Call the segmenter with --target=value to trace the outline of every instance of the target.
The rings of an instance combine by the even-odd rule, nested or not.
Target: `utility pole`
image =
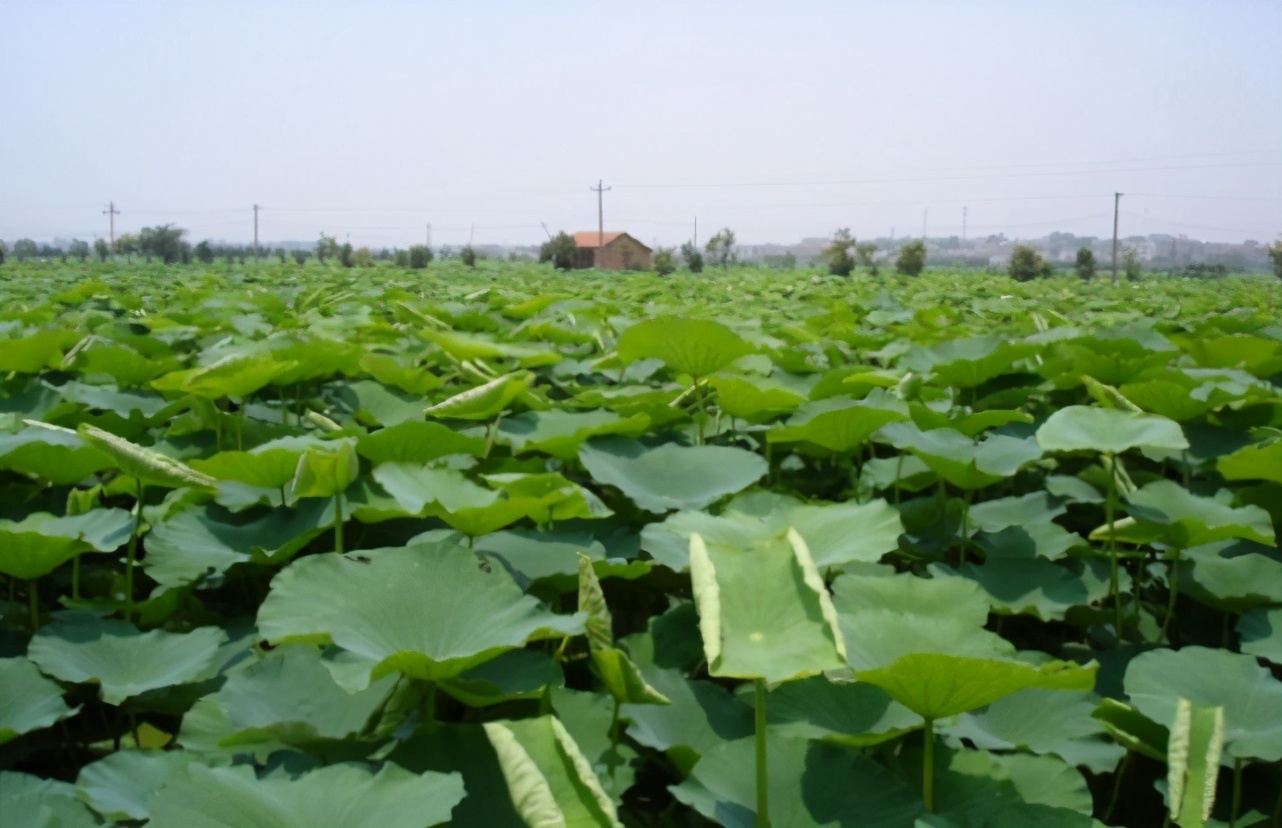
[[[430,222],[426,224],[426,230],[425,241],[426,245],[430,250],[431,244],[431,224]]]
[[[924,208],[923,215],[923,233],[922,240],[924,244],[928,237],[927,226],[928,228],[928,206]]]
[[[598,247],[598,260],[600,257],[600,250],[604,247],[603,212],[603,193],[613,188],[603,188],[603,182],[599,179],[597,186],[588,188],[598,194],[598,224],[599,228]]]
[[[259,257],[259,233],[258,214],[260,207],[256,204],[253,205],[254,217],[254,257],[256,261]]]
[[[964,246],[966,240],[968,207],[963,206],[962,215],[962,228],[961,241]]]
[[[694,218],[694,224],[692,242],[693,246],[697,249],[698,243],[698,225],[697,214]]]
[[[1118,284],[1117,256],[1118,240],[1118,219],[1120,198],[1123,194],[1119,192],[1115,192],[1115,203],[1113,229],[1112,252],[1112,275],[1111,279],[1113,287]]]
[[[110,243],[114,251],[114,217],[120,213],[114,206],[114,201],[111,201],[107,210],[101,211],[105,214],[109,215],[110,229]]]

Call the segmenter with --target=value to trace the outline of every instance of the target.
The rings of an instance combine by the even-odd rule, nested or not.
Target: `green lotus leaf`
[[[274,565],[286,562],[318,536],[332,527],[334,508],[332,502],[311,498],[291,509],[265,510],[235,515],[214,504],[182,510],[155,523],[146,537],[147,556],[143,562],[147,575],[166,588],[175,588],[223,573],[238,563],[254,562]]]
[[[155,421],[168,414],[184,409],[188,405],[183,401],[170,401],[157,394],[146,394],[134,392],[120,392],[108,388],[71,381],[59,386],[58,393],[64,400],[87,408],[105,412],[112,412],[126,419],[140,415],[144,418]]]
[[[55,360],[61,361],[63,349],[72,346],[80,337],[76,332],[66,329],[51,329],[38,331],[26,337],[0,339],[0,373],[36,374],[53,365]]]
[[[1081,773],[1054,757],[1022,754],[998,755],[973,750],[943,751],[945,764],[937,775],[935,801],[937,814],[947,821],[946,825],[969,826],[997,826],[1036,825],[1045,828],[1097,828],[1102,825],[1091,818],[1093,807],[1091,794]]]
[[[1104,698],[1090,716],[1098,720],[1107,732],[1123,747],[1160,762],[1165,762],[1169,733],[1168,728],[1150,720],[1133,707],[1111,698]]]
[[[333,643],[366,664],[367,682],[398,671],[411,677],[435,682],[450,678],[530,640],[581,633],[584,617],[554,615],[535,599],[524,594],[503,570],[482,571],[473,552],[453,544],[421,544],[409,547],[366,550],[348,555],[324,554],[296,560],[277,575],[258,615],[259,634],[271,643],[306,642]]]
[[[855,451],[868,441],[872,434],[888,424],[909,419],[905,406],[881,403],[871,397],[858,401],[836,398],[804,404],[783,426],[776,427],[767,432],[767,441],[771,443],[809,443],[835,453],[843,454]]]
[[[108,375],[121,387],[135,387],[144,385],[151,379],[179,368],[179,363],[172,354],[144,356],[131,347],[110,343],[104,340],[96,340],[88,346],[78,351],[72,364],[75,371],[84,377]]]
[[[27,475],[40,477],[58,485],[74,484],[90,475],[113,466],[113,460],[101,450],[86,444],[75,432],[30,426],[14,434],[0,434],[0,468]]]
[[[502,420],[497,433],[497,441],[511,446],[514,454],[540,452],[568,462],[575,458],[581,445],[591,437],[616,434],[628,437],[637,437],[645,433],[650,424],[650,418],[644,414],[636,414],[626,417],[607,411],[576,412],[552,410],[553,411],[527,412]]]
[[[122,509],[94,509],[82,515],[58,518],[44,512],[33,512],[20,521],[0,520],[0,572],[16,578],[31,580],[48,575],[68,560],[87,552],[108,552],[117,549],[128,539],[133,527],[133,518]]]
[[[959,388],[974,388],[995,377],[1016,371],[1015,364],[1034,353],[1036,349],[1026,344],[1009,342],[995,336],[982,336],[965,339],[948,341],[934,345],[917,347],[900,364],[919,372],[934,372],[939,382]]]
[[[1043,453],[1034,441],[1002,435],[993,435],[978,442],[958,431],[946,427],[924,432],[911,423],[890,423],[880,430],[881,437],[899,449],[910,451],[947,482],[966,490],[975,490],[998,482],[1015,474],[1023,467],[1039,459]]]
[[[1098,703],[1088,695],[1066,696],[1057,691],[1033,689],[1015,693],[993,703],[984,710],[962,714],[956,722],[939,730],[954,747],[960,747],[962,739],[971,746],[985,750],[1026,750],[1038,755],[1057,755],[1071,766],[1086,766],[1095,773],[1105,773],[1114,769],[1124,753],[1122,747],[1106,739],[1104,724],[1091,716]]]
[[[668,443],[652,448],[622,437],[610,436],[590,439],[579,451],[579,459],[597,482],[618,488],[642,509],[659,513],[674,509],[702,509],[720,498],[750,486],[766,474],[768,466],[762,458],[744,449],[718,446],[684,446]]]
[[[79,616],[72,621],[60,620],[42,629],[30,642],[27,656],[45,673],[67,683],[99,683],[101,699],[114,706],[151,690],[197,681],[210,676],[219,646],[227,640],[226,633],[215,627],[200,627],[186,633],[172,633],[156,629],[143,634],[127,622]]]
[[[626,329],[619,338],[617,349],[619,357],[625,364],[648,358],[658,358],[673,371],[699,378],[706,377],[726,367],[739,358],[753,352],[752,346],[726,326],[714,321],[667,316],[640,322]]]
[[[887,667],[856,672],[857,679],[881,687],[896,701],[926,719],[935,720],[978,709],[1018,691],[1029,689],[1044,689],[1074,691],[1090,691],[1094,687],[1096,666],[1083,667],[1067,662],[1051,662],[1037,666],[1013,661],[929,653],[909,653]]]
[[[544,525],[552,521],[560,521],[578,518],[595,519],[608,517],[614,513],[592,492],[568,480],[562,474],[549,472],[532,474],[510,473],[484,475],[485,481],[513,501],[524,501],[531,504],[525,513],[538,524]]]
[[[61,688],[55,683],[44,677],[28,659],[22,657],[0,658],[0,685],[6,689],[0,697],[0,746],[20,735],[52,725],[75,714],[80,708],[69,708],[63,700]]]
[[[408,515],[421,515],[429,504],[439,504],[442,509],[452,513],[467,509],[485,508],[500,499],[498,493],[474,483],[460,472],[445,468],[429,468],[417,463],[401,462],[389,462],[375,467],[371,475],[396,501]]]
[[[756,422],[764,421],[796,410],[807,399],[804,389],[790,385],[774,378],[719,374],[712,376],[706,384],[716,392],[716,403],[722,412],[731,417]]]
[[[622,731],[622,723],[615,721],[616,700],[611,697],[597,693],[555,687],[550,693],[551,709],[589,763],[600,784],[614,802],[621,803],[624,795],[635,783],[638,770],[644,765],[638,760],[638,753],[623,738],[612,738],[611,734],[616,726]]]
[[[1039,557],[1031,559],[1007,557],[991,557],[980,565],[966,563],[954,574],[977,582],[988,595],[992,610],[1005,614],[1027,614],[1046,621],[1062,621],[1069,610],[1076,606],[1087,606],[1094,600],[1104,597],[1105,592],[1093,593],[1087,581],[1069,569]],[[931,567],[936,575],[954,575],[953,570],[943,566]]]
[[[1159,415],[1134,413],[1120,410],[1082,406],[1069,406],[1056,411],[1041,425],[1036,434],[1037,443],[1047,452],[1070,451],[1086,451],[1117,454],[1134,448],[1151,449],[1186,450],[1189,444],[1178,423]]]
[[[885,576],[846,573],[833,582],[833,603],[837,611],[846,648],[847,662],[857,671],[888,667],[906,655],[916,653],[941,653],[978,658],[1005,658],[1013,656],[1014,648],[1010,643],[984,628],[988,621],[989,598],[977,584],[962,578],[921,578],[908,573]]]
[[[1274,547],[1261,545],[1246,541],[1223,541],[1183,550],[1181,556],[1184,560],[1180,565],[1181,591],[1201,602],[1226,612],[1240,612],[1258,607],[1282,604],[1282,563]]]
[[[389,755],[389,760],[416,773],[427,771],[461,774],[466,788],[471,793],[455,807],[450,824],[456,828],[528,828],[528,824],[516,813],[510,796],[502,795],[508,786],[494,750],[481,725],[440,724],[431,729],[421,729],[407,739],[399,743]],[[477,791],[486,792],[478,796]]]
[[[690,536],[690,573],[708,667],[710,675],[762,679],[772,683],[799,678],[843,666],[846,652],[830,597],[802,537],[791,529],[785,539],[744,549],[708,546],[698,534]]]
[[[465,795],[461,776],[432,773],[416,775],[390,763],[374,773],[363,765],[341,764],[318,768],[293,780],[279,775],[257,779],[251,766],[211,767],[194,764],[175,774],[151,801],[151,828],[311,828],[322,825],[332,828],[358,828],[375,823],[384,828],[424,828],[449,822],[452,810]]]
[[[579,571],[578,609],[587,615],[585,626],[592,661],[606,689],[617,703],[642,704],[670,704],[670,700],[648,685],[640,671],[624,650],[614,646],[612,619],[590,557],[579,553]]]
[[[551,715],[533,719],[488,722],[483,726],[499,762],[514,810],[531,826],[555,825],[600,826],[607,828],[622,828],[615,805],[594,773],[590,762],[558,719]]]
[[[143,485],[170,488],[190,487],[199,488],[212,488],[216,481],[212,477],[197,471],[177,460],[150,449],[139,446],[121,437],[83,422],[78,428],[78,432],[85,442],[107,455],[121,472],[137,480]]]
[[[1264,480],[1282,484],[1282,440],[1275,440],[1270,442],[1246,446],[1230,454],[1219,457],[1216,464],[1217,468],[1226,480]]]
[[[1170,736],[1167,759],[1168,769],[1168,810],[1181,827],[1198,828],[1204,825],[1211,815],[1222,755],[1224,718],[1223,708],[1194,705],[1180,698]]]
[[[522,649],[507,651],[441,684],[441,690],[470,707],[481,708],[517,700],[542,698],[549,688],[559,688],[565,685],[564,675],[559,662],[549,654]]]
[[[1124,682],[1125,690],[1135,708],[1152,721],[1169,726],[1175,719],[1179,699],[1186,699],[1196,705],[1224,708],[1224,750],[1234,758],[1275,762],[1282,758],[1282,684],[1251,656],[1190,645],[1178,651],[1158,650],[1141,654],[1129,663]]]
[[[1176,374],[1167,379],[1152,379],[1124,384],[1117,391],[1144,411],[1163,416],[1178,422],[1184,422],[1198,418],[1214,407],[1212,403],[1198,399],[1191,394],[1198,384],[1183,374]]]
[[[631,580],[645,575],[654,565],[649,561],[609,558],[605,545],[588,534],[542,530],[511,529],[493,533],[477,539],[472,548],[488,558],[497,559],[523,584],[538,584],[559,593],[571,592],[578,588],[579,554],[586,555],[593,563],[594,570],[599,577],[615,577]]]
[[[421,396],[439,387],[442,383],[439,377],[427,370],[402,364],[397,358],[386,354],[368,353],[360,358],[359,367],[383,385],[396,387],[409,394]]]
[[[862,747],[880,744],[920,727],[920,718],[894,701],[881,689],[867,683],[847,681],[831,681],[823,676],[815,676],[779,685],[769,691],[767,706],[768,721],[771,732],[796,738],[817,739],[849,746]]]
[[[500,376],[481,385],[469,389],[427,408],[426,413],[434,417],[473,420],[485,420],[492,419],[503,411],[534,383],[534,375],[527,371],[520,371]]]
[[[281,489],[293,479],[301,454],[283,450],[258,453],[236,451],[222,452],[205,459],[195,458],[190,461],[191,467],[197,471],[206,474],[220,482],[236,482],[268,492]]]
[[[855,752],[832,745],[773,735],[767,741],[767,763],[769,770],[769,824],[775,828],[819,828],[826,825],[847,828],[879,828],[883,826],[912,826],[914,818],[923,812],[920,796],[899,778],[879,764]],[[671,789],[676,798],[725,828],[754,828],[761,823],[756,813],[755,754],[751,738],[719,746],[706,753],[688,779]]]
[[[914,404],[910,407],[913,423],[924,432],[947,428],[963,433],[967,437],[973,438],[987,430],[996,428],[1016,422],[1030,424],[1034,421],[1031,415],[1017,410],[996,409],[955,416],[940,412],[926,406]]]
[[[337,411],[348,414],[364,425],[391,427],[409,422],[421,422],[423,417],[423,395],[407,392],[395,387],[389,387],[379,382],[365,379],[347,382],[337,382],[331,385],[326,398]]]
[[[1276,664],[1282,664],[1282,608],[1272,609],[1261,608],[1245,613],[1239,618],[1237,629],[1241,637],[1241,651],[1260,657]]]
[[[338,440],[311,447],[299,457],[289,488],[290,499],[317,497],[332,497],[345,491],[355,480],[360,470],[359,460],[353,440]]]
[[[5,824],[30,828],[94,828],[100,824],[88,807],[76,797],[76,788],[69,783],[10,771],[0,771],[0,814],[4,815]]]
[[[411,421],[380,429],[357,439],[356,451],[373,465],[395,462],[415,464],[426,464],[443,456],[455,454],[464,454],[480,457],[485,451],[484,439],[464,435],[439,423],[420,421]]]
[[[794,498],[769,492],[751,492],[735,497],[718,517],[697,511],[682,511],[668,517],[663,523],[647,525],[642,532],[642,547],[660,563],[678,572],[687,570],[689,537],[698,532],[709,545],[741,547],[767,542],[785,534],[790,527],[795,528],[805,541],[817,566],[823,570],[855,561],[877,562],[884,555],[897,549],[899,536],[905,531],[899,513],[882,499],[862,503],[806,504]]]
[[[1282,341],[1244,334],[1230,334],[1225,336],[1183,335],[1173,335],[1171,339],[1200,365],[1211,368],[1232,368],[1244,370],[1260,378],[1268,378],[1282,371]]]
[[[114,821],[143,820],[150,819],[150,805],[159,789],[176,776],[183,774],[189,765],[200,762],[199,757],[185,751],[135,750],[122,750],[108,755],[81,768],[76,784],[76,790],[81,799],[105,819]]]
[[[242,399],[257,392],[296,367],[298,363],[293,360],[279,360],[266,354],[232,354],[221,358],[206,366],[173,372],[152,381],[151,385],[158,390],[188,394],[205,399],[214,400],[224,398]]]
[[[394,677],[387,676],[356,693],[349,693],[338,685],[324,665],[317,649],[305,645],[284,647],[266,655],[263,659],[231,674],[214,696],[226,716],[230,734],[221,741],[227,746],[273,741],[306,750],[331,751],[342,740],[359,738],[369,719],[377,713],[395,683]]]
[[[523,367],[534,367],[556,364],[562,358],[557,352],[527,344],[495,341],[481,336],[453,331],[449,332],[429,330],[419,332],[421,337],[435,343],[444,351],[459,360],[495,360],[512,359]]]
[[[1195,496],[1174,481],[1156,480],[1127,495],[1128,510],[1137,523],[1160,528],[1151,539],[1182,549],[1230,539],[1239,538],[1269,545],[1276,544],[1271,518],[1265,510],[1257,506],[1233,507],[1215,498]]]
[[[290,386],[315,380],[322,380],[337,376],[354,376],[360,373],[363,350],[361,345],[346,338],[347,332],[343,332],[344,338],[332,338],[325,336],[301,336],[297,333],[292,334],[293,341],[286,345],[272,348],[271,354],[276,360],[295,363],[293,367],[273,378],[272,384],[279,386]]]

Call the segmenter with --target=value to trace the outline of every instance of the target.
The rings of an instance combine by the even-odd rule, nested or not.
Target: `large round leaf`
[[[112,459],[117,468],[145,485],[169,488],[190,487],[213,488],[215,479],[195,470],[181,462],[158,452],[135,444],[121,437],[88,424],[82,423],[77,430],[86,443],[98,449]]]
[[[658,358],[675,371],[698,378],[706,377],[753,351],[752,346],[724,325],[709,320],[687,319],[669,316],[640,322],[624,331],[618,342],[618,356],[626,363],[648,358]]]
[[[858,401],[836,398],[804,404],[786,423],[767,432],[767,441],[771,443],[809,443],[835,453],[844,454],[857,450],[879,429],[888,424],[908,419],[905,406],[884,402],[882,397],[870,398]]]
[[[75,714],[76,710],[68,707],[63,700],[61,688],[54,682],[42,676],[37,668],[25,657],[0,658],[0,684],[5,690],[0,696],[0,746],[27,732],[46,727]]]
[[[24,828],[95,828],[100,824],[90,810],[77,798],[75,789],[71,784],[53,779],[46,779],[23,773],[0,771],[0,812],[6,826],[20,826]]]
[[[494,417],[506,409],[508,405],[534,383],[534,375],[525,370],[500,376],[483,384],[459,393],[426,409],[426,413],[434,417],[474,420],[486,420]]]
[[[765,460],[753,453],[739,448],[716,446],[684,447],[669,442],[652,449],[636,441],[618,437],[592,438],[580,449],[579,458],[596,482],[617,487],[641,508],[653,512],[663,512],[673,509],[701,509],[722,497],[748,487],[765,475],[769,468]]]
[[[96,472],[112,467],[112,459],[93,446],[88,445],[74,432],[63,429],[55,430],[33,426],[13,434],[0,434],[0,468],[43,478],[60,485],[73,484]]]
[[[1196,705],[1224,708],[1225,723],[1224,740],[1226,753],[1237,758],[1275,762],[1282,759],[1282,683],[1273,678],[1252,656],[1194,646],[1175,651],[1161,650],[1144,653],[1130,662],[1123,685],[1134,707],[1155,722],[1169,727],[1174,722],[1178,700],[1184,698]]]
[[[1036,440],[1047,452],[1066,451],[1090,451],[1115,454],[1136,448],[1167,449],[1178,451],[1188,449],[1189,444],[1178,423],[1159,415],[1135,413],[1121,410],[1083,406],[1070,406],[1054,412],[1037,431]]]
[[[151,802],[151,828],[313,828],[363,828],[374,823],[382,828],[425,828],[449,821],[452,810],[464,797],[463,779],[457,774],[446,775],[429,772],[419,776],[390,763],[375,773],[360,765],[342,764],[319,768],[294,780],[278,775],[258,779],[249,765],[212,768],[194,764],[172,777]]]
[[[742,549],[706,545],[697,533],[690,538],[690,573],[708,667],[710,675],[764,679],[769,682],[785,681],[841,667],[845,660],[844,644],[832,602],[803,539],[792,529],[785,538]]]
[[[126,622],[81,617],[73,621],[60,621],[42,629],[30,642],[27,655],[45,673],[63,681],[78,683],[94,682],[99,684],[102,700],[116,705],[148,691],[200,680],[210,675],[219,646],[228,639],[222,630],[214,627],[199,627],[187,633],[172,633],[156,629],[143,634]]]
[[[911,423],[890,423],[881,429],[881,435],[898,448],[910,451],[947,482],[966,490],[974,490],[993,484],[1013,475],[1023,467],[1041,457],[1043,452],[1034,441],[1020,439],[1004,435],[993,435],[981,441],[977,441],[952,428],[939,428],[924,432]]]
[[[366,550],[348,555],[324,554],[297,560],[277,575],[257,617],[261,637],[276,644],[291,641],[332,642],[361,662],[365,683],[396,671],[431,682],[450,678],[528,640],[581,633],[584,617],[555,615],[533,598],[523,594],[505,571],[495,568],[485,573],[472,552],[454,544],[424,544],[401,548]]]
[[[76,789],[81,798],[106,819],[119,821],[130,820],[147,820],[150,816],[150,804],[161,787],[191,764],[200,761],[196,754],[188,751],[122,750],[111,754],[82,768],[76,782]]]

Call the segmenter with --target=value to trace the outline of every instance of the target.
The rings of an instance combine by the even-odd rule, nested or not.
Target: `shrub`
[[[676,267],[674,255],[674,250],[671,248],[659,248],[655,250],[653,258],[653,267],[655,272],[660,276],[665,276],[673,272]]]
[[[926,248],[923,241],[913,241],[904,246],[901,250],[896,260],[896,271],[904,275],[915,276],[921,273],[925,266],[926,254]]]
[[[1029,281],[1041,277],[1049,276],[1052,271],[1050,265],[1034,248],[1026,245],[1018,245],[1013,250],[1008,269],[1009,276],[1018,281]]]
[[[1088,248],[1082,247],[1077,252],[1075,264],[1075,272],[1082,280],[1090,280],[1094,277],[1096,269],[1096,262],[1092,251]]]

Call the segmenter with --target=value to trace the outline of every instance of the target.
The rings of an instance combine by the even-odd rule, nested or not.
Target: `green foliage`
[[[1128,281],[1137,281],[1140,277],[1142,273],[1142,266],[1139,260],[1138,253],[1133,247],[1127,247],[1123,253],[1123,266],[1125,275]]]
[[[704,266],[704,262],[703,255],[694,244],[690,242],[686,242],[681,246],[680,251],[686,269],[693,273],[702,273]]]
[[[166,224],[153,227],[144,227],[140,232],[138,239],[138,249],[146,255],[158,257],[164,264],[172,264],[190,259],[190,248],[183,239],[186,231],[171,224]]]
[[[1267,252],[1272,264],[1274,274],[1280,279],[1282,279],[1282,241],[1277,241],[1267,249]]]
[[[1088,281],[1094,278],[1096,271],[1096,261],[1093,253],[1088,247],[1081,247],[1077,252],[1075,262],[1075,272],[1078,277],[1084,280]]]
[[[1032,247],[1025,245],[1017,245],[1012,252],[1008,268],[1009,276],[1018,281],[1029,281],[1050,276],[1053,271],[1049,263]]]
[[[872,242],[858,243],[855,248],[859,265],[868,268],[870,276],[876,277],[879,272],[879,267],[875,257],[877,250],[876,244]]]
[[[459,260],[466,266],[470,268],[475,268],[478,255],[470,243],[459,250]]]
[[[1184,823],[1254,824],[1277,809],[1282,738],[1282,566],[1277,553],[1282,501],[1282,283],[1229,275],[1211,282],[1151,275],[1143,292],[1064,274],[1018,283],[999,273],[933,271],[890,281],[818,279],[809,271],[742,268],[690,276],[559,274],[544,266],[445,260],[413,272],[378,258],[364,272],[262,260],[253,268],[82,262],[7,261],[0,315],[0,563],[5,651],[0,659],[0,821],[17,825],[423,825],[753,825],[759,815],[785,826],[1145,826],[1169,809]]]
[[[902,247],[897,257],[895,266],[898,273],[909,276],[917,276],[924,270],[926,259],[926,248],[923,241],[912,241]]]
[[[28,238],[23,238],[14,242],[12,251],[14,259],[18,261],[25,261],[36,257],[38,253],[38,249],[35,241]]]
[[[327,235],[322,232],[320,235],[315,247],[315,253],[318,261],[323,264],[327,259],[339,258],[340,250],[337,240],[334,236]]]
[[[855,245],[855,241],[852,237],[848,228],[841,228],[835,232],[832,242],[823,252],[823,256],[830,274],[845,277],[849,276],[855,266],[855,260],[850,251]]]
[[[705,250],[711,262],[720,266],[724,269],[728,269],[729,265],[735,261],[735,233],[728,228],[723,228],[711,237],[705,245]]]
[[[66,253],[82,262],[87,261],[91,253],[91,249],[88,243],[82,240],[77,239],[73,239]]]
[[[674,272],[676,268],[675,257],[675,250],[672,248],[666,248],[660,247],[655,250],[653,256],[653,268],[657,275],[662,276],[666,276]]]
[[[424,245],[414,245],[409,248],[408,253],[408,266],[412,269],[420,270],[425,268],[429,265],[433,258],[433,254],[430,248]]]
[[[540,246],[539,259],[541,263],[551,262],[556,270],[569,270],[574,266],[575,246],[573,237],[563,231]]]
[[[194,255],[196,260],[205,264],[213,263],[215,256],[213,248],[209,240],[203,240],[194,247]]]

